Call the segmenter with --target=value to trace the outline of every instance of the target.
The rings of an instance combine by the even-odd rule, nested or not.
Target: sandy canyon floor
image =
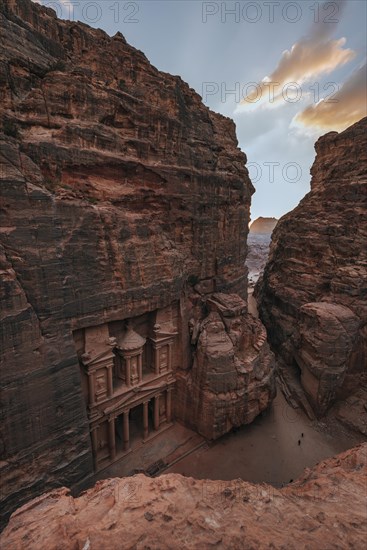
[[[280,487],[297,478],[306,467],[311,467],[320,461],[350,448],[357,444],[366,440],[362,435],[352,434],[332,421],[311,421],[302,410],[292,408],[285,399],[280,389],[269,411],[255,420],[251,425],[243,427],[235,432],[223,437],[209,446],[201,448],[178,462],[164,473],[178,473],[200,479],[208,479],[227,480],[239,478],[253,482],[264,482]]]

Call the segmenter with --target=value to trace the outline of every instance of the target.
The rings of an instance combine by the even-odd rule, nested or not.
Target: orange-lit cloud
[[[311,29],[309,35],[303,38],[292,46],[290,50],[284,51],[278,64],[273,72],[262,80],[257,91],[248,95],[243,101],[243,103],[254,103],[260,94],[264,98],[269,98],[268,93],[270,91],[269,83],[275,83],[277,87],[273,87],[274,97],[274,104],[282,97],[282,90],[285,85],[293,82],[300,86],[305,82],[322,75],[329,74],[337,68],[344,65],[355,57],[355,52],[348,48],[344,48],[346,41],[345,37],[337,40],[332,40],[331,36],[337,24],[337,18],[334,23],[315,23]],[[339,0],[334,4],[337,4],[339,9],[339,17],[345,1]],[[262,94],[258,91],[261,90]]]
[[[322,100],[316,104],[309,106],[295,117],[295,121],[307,126],[313,126],[337,131],[341,131],[362,118],[367,115],[366,82],[366,64],[354,72],[351,76],[335,94],[327,100]]]
[[[355,53],[350,49],[343,48],[346,42],[345,37],[338,40],[326,41],[319,43],[311,40],[307,41],[299,42],[292,46],[291,51],[284,52],[276,70],[270,75],[269,80],[273,82],[278,82],[282,85],[288,82],[296,82],[299,84],[323,74],[331,73],[335,69],[353,59]]]

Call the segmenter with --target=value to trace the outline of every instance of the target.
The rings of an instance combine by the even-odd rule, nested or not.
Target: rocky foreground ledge
[[[239,480],[227,481],[196,480],[178,475],[166,475],[154,479],[140,475],[128,478],[104,480],[77,498],[73,498],[66,488],[55,490],[33,500],[14,513],[0,540],[2,550],[33,549],[62,550],[75,549],[92,550],[132,548],[141,549],[176,549],[236,548],[257,549],[274,548],[363,549],[367,535],[366,487],[367,483],[367,443],[320,463],[312,469],[307,469],[299,480],[280,490],[268,485],[256,485]]]

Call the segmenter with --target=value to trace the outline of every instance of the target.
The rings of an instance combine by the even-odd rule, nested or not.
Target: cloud
[[[352,50],[343,48],[346,42],[345,37],[338,40],[324,40],[318,43],[312,39],[301,41],[293,45],[290,51],[285,51],[275,71],[266,79],[267,81],[278,82],[283,85],[289,82],[297,82],[299,85],[306,81],[323,74],[328,74],[338,67],[344,64],[354,58],[355,54]]]
[[[343,38],[332,40],[331,36],[338,23],[338,18],[334,21],[329,23],[322,22],[314,23],[308,35],[297,42],[288,50],[284,51],[276,68],[270,75],[263,78],[257,90],[250,94],[243,100],[242,104],[252,104],[261,94],[263,99],[269,100],[269,92],[274,101],[269,104],[273,105],[282,98],[282,90],[285,85],[293,82],[300,86],[305,82],[322,75],[329,74],[337,68],[344,65],[353,59],[356,55],[354,51],[344,47],[347,39]],[[338,17],[340,15],[346,0],[338,0],[334,3],[338,8]],[[276,87],[268,85],[276,82]]]
[[[362,118],[367,115],[366,84],[366,72],[367,68],[365,63],[364,65],[352,73],[350,77],[334,95],[326,100],[322,100],[316,104],[309,106],[294,118],[294,123],[300,123],[306,126],[317,127],[325,129],[331,129],[337,131],[341,131]]]

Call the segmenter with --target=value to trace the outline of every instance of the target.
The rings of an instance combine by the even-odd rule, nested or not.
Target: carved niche
[[[146,339],[139,335],[133,328],[131,322],[129,322],[126,332],[116,349],[120,359],[120,363],[117,370],[117,375],[128,387],[136,385],[142,381],[142,372],[143,352],[146,341]]]
[[[163,374],[172,370],[172,355],[173,343],[177,333],[175,332],[163,332],[160,324],[155,324],[153,328],[153,336],[151,339],[152,348],[153,349],[151,370],[157,375]]]
[[[89,406],[93,406],[113,395],[113,386],[112,379],[113,375],[114,355],[112,350],[116,343],[115,338],[109,338],[108,325],[101,325],[96,327],[90,327],[85,329],[85,351],[82,355],[81,360],[88,378],[88,398]]]

